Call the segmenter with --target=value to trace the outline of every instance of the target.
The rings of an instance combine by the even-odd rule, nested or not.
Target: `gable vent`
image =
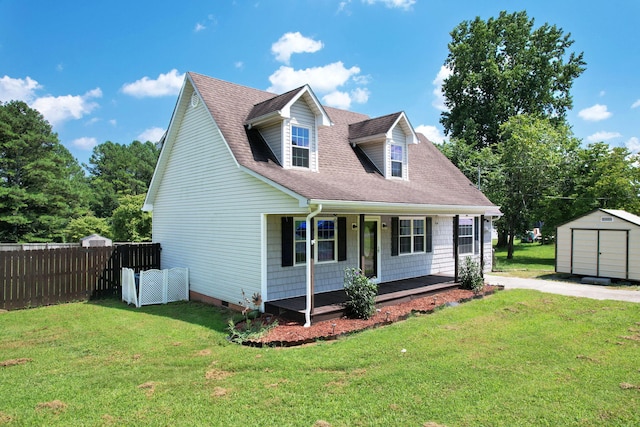
[[[605,216],[601,217],[601,222],[606,223],[604,222],[609,223],[614,221],[613,217],[608,216]]]

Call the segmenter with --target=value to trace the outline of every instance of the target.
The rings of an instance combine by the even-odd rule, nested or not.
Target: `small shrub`
[[[460,275],[459,277],[462,289],[470,290],[477,294],[481,293],[484,288],[484,281],[481,273],[479,264],[470,257],[466,257],[460,269]]]
[[[344,288],[347,296],[347,300],[345,304],[349,316],[357,318],[366,319],[370,318],[375,312],[375,300],[377,293],[377,285],[364,275],[360,269],[354,268],[346,268],[344,278]]]

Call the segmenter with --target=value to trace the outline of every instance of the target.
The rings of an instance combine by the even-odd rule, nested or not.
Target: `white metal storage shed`
[[[640,217],[622,210],[602,209],[597,209],[585,215],[558,227],[556,235],[556,272],[588,276],[636,280],[640,280]]]

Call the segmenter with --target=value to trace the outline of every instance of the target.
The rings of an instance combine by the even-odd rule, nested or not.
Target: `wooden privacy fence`
[[[118,294],[121,289],[121,267],[133,268],[136,272],[151,269],[160,269],[160,244],[143,243],[141,244],[119,244],[109,247],[79,247],[52,249],[9,251],[0,251],[0,309],[8,310],[29,307],[33,307]]]

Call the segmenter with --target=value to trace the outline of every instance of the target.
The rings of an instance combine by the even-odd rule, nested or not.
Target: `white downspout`
[[[306,218],[306,294],[305,322],[304,327],[311,327],[311,311],[312,289],[311,264],[314,260],[311,256],[311,248],[315,241],[311,235],[311,220],[322,211],[322,204],[320,204],[315,211],[311,212]]]

